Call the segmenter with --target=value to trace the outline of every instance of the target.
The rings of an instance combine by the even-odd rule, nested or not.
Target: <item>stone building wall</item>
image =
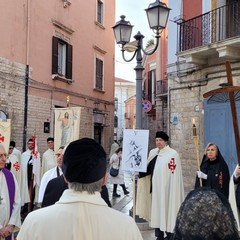
[[[204,68],[194,71],[180,78],[169,73],[169,78],[168,80],[170,89],[169,90],[169,124],[170,146],[177,150],[180,156],[182,164],[185,190],[187,192],[194,188],[195,179],[197,168],[197,164],[196,149],[193,138],[192,123],[192,119],[194,118],[196,123],[197,131],[199,138],[198,148],[201,162],[204,150],[204,116],[203,95],[204,93],[214,89],[219,88],[219,84],[227,82],[225,64],[220,64],[220,65]],[[240,70],[240,63],[232,63],[233,81],[234,85],[240,85],[240,78],[239,74]],[[199,106],[199,109],[194,107]]]
[[[16,141],[17,148],[22,151],[23,147],[24,117],[25,93],[25,65],[14,63],[4,58],[0,58],[0,110],[4,111],[12,121],[11,130],[11,139]],[[66,106],[66,103],[53,99],[51,89],[40,83],[36,84],[30,77],[29,84],[27,124],[27,129],[26,142],[35,132],[38,142],[38,149],[41,155],[47,148],[47,144],[46,139],[49,137],[54,137],[54,109],[55,105]],[[81,107],[80,137],[88,137],[93,138],[94,130],[93,108],[79,105]],[[107,153],[108,153],[113,140],[113,129],[114,119],[113,112],[109,111],[111,106],[104,112],[105,124],[103,127],[102,144]],[[50,133],[44,133],[44,122],[50,122]]]
[[[23,144],[22,141],[23,131],[24,121],[23,123],[24,115],[24,95],[25,91],[24,87],[25,77],[25,65],[18,64],[10,61],[4,58],[0,57],[0,110],[4,111],[7,114],[8,118],[12,119],[11,130],[11,138],[16,141],[16,144],[19,149],[21,149]]]

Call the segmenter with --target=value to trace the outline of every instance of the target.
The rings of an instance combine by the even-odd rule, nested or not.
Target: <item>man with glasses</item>
[[[42,202],[45,190],[48,183],[51,179],[58,177],[62,175],[62,170],[63,152],[64,146],[61,146],[58,150],[56,155],[57,159],[57,164],[55,164],[55,166],[46,172],[45,173],[42,178],[41,180],[40,187],[39,191],[38,204],[41,204]]]
[[[56,156],[54,150],[54,138],[50,137],[47,140],[48,149],[43,153],[42,160],[41,176],[42,176],[49,170],[53,168],[57,165],[57,161]]]
[[[21,203],[19,190],[17,182],[13,174],[9,170],[5,168],[6,160],[6,152],[2,144],[0,144],[0,239],[13,239],[12,236],[14,231],[18,231],[21,225],[20,211],[21,207]]]

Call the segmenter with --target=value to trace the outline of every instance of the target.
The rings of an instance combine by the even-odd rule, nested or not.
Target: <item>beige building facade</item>
[[[186,4],[190,1],[183,1],[185,18],[177,23],[179,36],[176,62],[169,63],[167,71],[168,81],[168,130],[170,137],[170,145],[179,152],[181,158],[183,171],[185,190],[188,191],[194,188],[196,173],[198,169],[197,150],[199,153],[199,161],[201,162],[205,147],[209,142],[213,142],[217,144],[224,158],[227,163],[231,174],[237,163],[236,149],[228,93],[224,93],[214,97],[203,98],[203,94],[212,90],[223,88],[228,82],[226,68],[226,62],[229,62],[232,70],[233,86],[240,86],[240,59],[239,50],[240,37],[238,28],[239,17],[238,10],[240,6],[238,2],[234,1],[215,1],[209,2],[208,6],[202,5],[203,1],[196,1],[200,8],[194,8],[196,12],[194,16],[191,7]],[[197,132],[198,142],[195,146],[193,135],[193,119],[194,119]],[[235,99],[238,112],[239,112],[239,93],[235,92]],[[214,16],[220,16],[220,12],[226,13],[217,19]],[[187,18],[187,12],[191,17]],[[229,16],[236,16],[230,19]],[[203,21],[208,18],[210,21]],[[174,5],[176,1],[171,1]],[[208,7],[203,10],[202,7]]]
[[[46,138],[54,135],[54,109],[61,107],[81,107],[80,137],[91,137],[101,143],[108,153],[113,140],[114,118],[114,36],[112,30],[115,20],[115,0],[105,0],[75,1],[68,0],[38,1],[25,0],[20,1],[13,0],[6,4],[0,3],[0,21],[3,23],[0,54],[0,109],[6,117],[12,119],[11,139],[16,141],[18,148],[25,149],[27,139],[35,132],[38,138],[39,151],[43,152],[46,148]]]

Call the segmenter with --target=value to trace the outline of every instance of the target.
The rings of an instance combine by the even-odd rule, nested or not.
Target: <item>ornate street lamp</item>
[[[142,73],[144,69],[142,65],[142,50],[145,55],[150,55],[154,53],[158,47],[160,35],[163,29],[165,29],[170,11],[171,9],[167,7],[165,3],[163,3],[157,0],[153,3],[149,4],[148,8],[145,9],[148,19],[150,29],[152,29],[155,34],[156,42],[154,49],[150,52],[146,52],[143,47],[142,41],[144,37],[139,31],[134,37],[136,40],[134,45],[129,43],[133,26],[131,25],[129,21],[126,21],[124,15],[120,16],[121,20],[116,23],[113,27],[116,43],[121,45],[122,56],[125,62],[129,62],[133,60],[136,55],[137,66],[133,69],[136,71],[136,128],[141,130],[142,126]],[[126,59],[124,54],[125,50],[128,51],[134,51],[133,56],[128,60]]]

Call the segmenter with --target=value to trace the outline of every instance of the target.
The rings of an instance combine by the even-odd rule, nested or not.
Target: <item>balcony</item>
[[[239,1],[234,1],[232,4],[226,5],[204,14],[188,20],[178,23],[178,31],[179,37],[178,50],[177,55],[186,59],[186,62],[191,63],[203,65],[215,62],[220,60],[225,61],[226,59],[233,60],[240,59],[240,5]]]
[[[160,80],[156,82],[156,96],[158,97],[162,96],[166,96],[168,92],[168,82],[165,78],[164,80]]]

